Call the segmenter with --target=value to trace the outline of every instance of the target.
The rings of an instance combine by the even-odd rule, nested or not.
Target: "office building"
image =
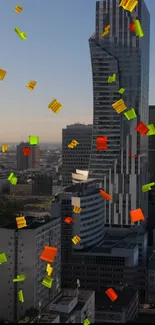
[[[148,213],[147,193],[141,192],[141,186],[148,183],[148,137],[140,135],[135,129],[142,120],[147,126],[149,121],[148,110],[149,82],[149,55],[150,33],[150,18],[149,13],[144,1],[140,0],[132,13],[119,6],[121,0],[105,0],[96,2],[96,27],[95,34],[89,40],[91,58],[93,81],[93,97],[94,101],[93,124],[93,130],[91,154],[89,169],[89,177],[93,177],[100,178],[103,182],[104,189],[113,196],[112,203],[106,202],[106,225],[111,226],[118,225],[128,227],[132,226],[129,214],[129,210],[141,208],[147,219]],[[124,113],[118,114],[112,106],[116,101],[123,99],[128,110],[134,107],[137,117],[128,121],[124,115]],[[135,17],[140,20],[144,33],[144,37],[140,38],[135,35],[129,28]],[[108,136],[107,144],[108,150],[97,150],[96,139],[99,136]],[[107,25],[110,25],[110,33],[104,37],[100,37]],[[116,74],[116,82],[108,83],[108,77]],[[121,88],[125,88],[125,92],[121,96],[118,92]],[[130,156],[139,155],[136,159]],[[145,157],[140,155],[145,153]]]
[[[155,182],[155,140],[154,136],[149,136],[149,152],[148,156],[149,168],[149,172],[150,182]],[[149,124],[154,124],[155,126],[155,105],[150,105],[149,108]],[[152,187],[151,193],[148,194],[151,194],[151,204],[154,204],[155,206],[155,187]]]
[[[60,293],[41,313],[40,318],[40,322],[43,323],[52,323],[55,319],[55,323],[83,323],[86,318],[88,318],[91,324],[95,322],[95,292],[91,290],[84,290],[80,288],[80,289],[73,290],[75,289],[63,289]],[[33,323],[37,322],[38,318],[38,317],[31,322]]]
[[[69,288],[73,286],[78,277],[81,283],[81,287],[85,289],[91,289],[101,293],[105,287],[119,287],[127,285],[125,284],[134,285],[139,291],[141,300],[144,301],[147,282],[146,264],[147,260],[147,233],[143,225],[132,228],[134,229],[127,228],[119,229],[104,227],[104,200],[99,193],[98,180],[88,179],[87,181],[79,183],[66,187],[63,192],[56,196],[52,203],[52,215],[61,214],[61,224],[62,252],[61,256],[62,260],[62,287]],[[74,246],[72,239],[77,234],[82,240]],[[79,215],[73,211],[73,206],[81,207],[82,211]],[[68,216],[72,217],[75,222],[68,224],[64,221]]]
[[[32,185],[32,193],[33,195],[44,196],[46,195],[49,196],[51,195],[52,197],[52,190],[53,178],[51,174],[47,173],[40,173],[39,175],[35,175],[33,176]]]
[[[60,219],[54,217],[53,215],[52,219],[47,217],[41,218],[26,217],[27,227],[18,230],[16,222],[12,222],[4,227],[0,228],[0,254],[5,253],[7,258],[7,262],[1,265],[1,274],[0,287],[1,285],[0,298],[1,303],[0,306],[0,318],[10,321],[17,321],[23,316],[30,307],[38,308],[39,304],[41,304],[42,308],[48,304],[59,293],[61,286],[61,252],[60,223]],[[54,279],[52,288],[50,290],[41,283],[46,275],[46,270],[47,262],[39,258],[45,246],[53,246],[59,249],[52,265],[54,269],[52,275]],[[26,281],[13,283],[13,279],[19,275],[23,273],[26,277]],[[23,290],[24,299],[24,303],[21,303],[18,299],[18,294],[19,290]]]
[[[114,302],[111,302],[110,298],[107,296],[105,292],[98,294],[96,294],[95,299],[95,323],[125,323],[129,322],[131,323],[137,318],[138,314],[139,299],[138,290],[135,288],[126,286],[126,287],[120,289],[116,289],[115,291],[118,297]]]
[[[148,158],[149,162],[149,172],[150,180],[153,181],[155,180],[155,162],[154,164],[155,160],[155,140],[154,136],[149,136],[149,154]],[[149,108],[149,124],[151,124],[155,125],[155,105],[150,105]]]
[[[17,186],[15,186],[10,183],[10,195],[17,196],[25,196],[23,195],[27,196],[32,195],[32,184],[30,183],[25,182],[21,183],[18,182],[16,185]]]
[[[151,190],[148,193],[148,213],[149,211],[147,223],[148,227],[149,241],[149,245],[152,246],[153,242],[153,230],[155,227],[155,221],[154,217],[155,213],[155,186],[152,186]],[[149,182],[155,182],[155,140],[154,135],[148,137],[149,148],[148,153],[148,163],[149,169],[148,167],[149,175]],[[155,125],[155,105],[150,105],[149,108],[149,124],[151,124]]]
[[[155,304],[155,251],[154,248],[150,254],[148,262],[148,267],[147,284],[147,303],[151,304]]]
[[[30,168],[37,168],[39,167],[40,159],[40,147],[37,145],[30,145],[30,143],[29,142],[25,143],[23,142],[18,145],[17,146],[17,170],[26,170]],[[28,155],[24,155],[23,149],[25,148],[30,148],[30,154]]]
[[[91,144],[92,130],[92,125],[86,125],[78,123],[73,125],[68,125],[65,130],[64,128],[62,131],[62,187],[72,184],[72,173],[74,173],[76,169],[84,170],[88,170],[88,166],[90,157]],[[72,149],[73,148],[68,148],[68,144],[70,144],[72,140],[75,140],[80,144],[78,145]]]

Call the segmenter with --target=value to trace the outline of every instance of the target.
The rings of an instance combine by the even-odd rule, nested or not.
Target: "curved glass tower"
[[[120,0],[96,1],[96,32],[89,40],[92,67],[93,83],[93,98],[94,102],[92,146],[89,167],[89,177],[95,177],[103,182],[103,187],[105,191],[112,195],[112,201],[105,201],[106,209],[106,224],[110,225],[119,224],[117,225],[131,226],[129,211],[134,209],[141,208],[146,218],[148,213],[147,198],[147,193],[142,193],[141,186],[148,183],[147,172],[148,140],[148,136],[142,136],[134,129],[141,120],[148,126],[149,67],[150,22],[150,17],[146,6],[143,0],[139,0],[135,10],[131,13],[119,6]],[[128,109],[134,108],[137,115],[135,119],[128,121],[124,115],[124,112],[119,115],[111,105],[120,99],[123,99]],[[134,19],[138,19],[141,23],[144,33],[144,37],[140,38],[135,35],[135,32],[128,30]],[[96,140],[97,136],[108,136],[108,150],[98,151],[96,145]],[[111,26],[109,36],[100,37],[107,25]],[[108,83],[108,77],[114,74],[118,75],[115,83]],[[120,88],[126,89],[123,95],[118,94]],[[131,158],[137,154],[138,158]],[[128,155],[131,150],[131,156]]]

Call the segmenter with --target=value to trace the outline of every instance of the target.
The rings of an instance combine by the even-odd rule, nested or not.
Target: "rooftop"
[[[38,218],[31,216],[27,216],[26,219],[27,227],[25,227],[19,230],[26,231],[27,229],[29,230],[38,228],[52,221],[53,217],[52,219],[49,217],[48,216],[44,217]],[[0,228],[10,229],[14,229],[15,230],[17,229],[17,225],[16,220],[13,221],[7,224]]]
[[[105,292],[108,288],[105,288],[102,293],[96,293],[95,298],[95,310],[98,311],[105,311],[120,312],[124,310],[132,300],[137,291],[137,289],[132,287],[124,287],[122,290],[114,289],[118,297],[114,302],[112,302]]]

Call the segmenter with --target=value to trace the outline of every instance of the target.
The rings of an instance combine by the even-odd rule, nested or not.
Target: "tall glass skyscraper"
[[[132,13],[119,6],[120,0],[105,0],[96,2],[96,32],[89,40],[91,57],[93,80],[93,97],[94,101],[92,145],[89,169],[89,173],[90,177],[95,177],[103,181],[103,187],[105,191],[112,195],[112,201],[105,201],[106,219],[106,225],[113,225],[115,224],[127,227],[132,226],[129,214],[129,210],[141,208],[146,218],[148,213],[148,202],[147,193],[143,193],[141,189],[141,185],[148,183],[148,137],[141,135],[134,129],[141,121],[148,125],[149,68],[150,21],[150,16],[147,8],[143,0],[139,0],[138,4]],[[137,115],[135,119],[128,121],[123,113],[118,114],[111,105],[121,98],[123,99],[128,109],[134,108]],[[140,38],[132,31],[128,29],[134,19],[138,19],[141,23],[144,33],[144,37]],[[96,140],[97,136],[108,136],[108,150],[98,151],[96,145]],[[109,36],[100,37],[107,25],[111,26]],[[113,75],[114,73],[118,76],[116,82],[108,83],[108,77]],[[120,88],[126,89],[122,96],[118,92]],[[129,156],[129,150],[132,156],[138,155],[137,159]]]

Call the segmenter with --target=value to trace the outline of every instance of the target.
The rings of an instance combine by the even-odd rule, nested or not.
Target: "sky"
[[[92,123],[93,101],[91,64],[88,40],[95,30],[95,6],[96,0],[20,0],[19,2],[12,0],[0,0],[0,10],[1,14],[0,25],[0,69],[6,70],[7,73],[3,81],[0,81],[0,112],[1,116],[0,135],[0,142],[14,142],[27,141],[29,135],[35,135],[39,136],[39,142],[61,142],[62,130],[66,125],[78,122],[82,122],[86,124]],[[154,40],[155,20],[155,0],[145,0],[151,15],[150,81],[150,104],[155,104],[154,80],[155,62],[155,44]],[[48,107],[49,103],[56,98],[63,106],[58,114],[54,114]],[[22,31],[27,32],[27,41],[20,39],[13,29],[17,26]],[[34,91],[29,91],[26,86],[30,80],[35,80],[37,84]],[[20,15],[16,14],[13,10],[17,4],[23,5],[23,10]]]

